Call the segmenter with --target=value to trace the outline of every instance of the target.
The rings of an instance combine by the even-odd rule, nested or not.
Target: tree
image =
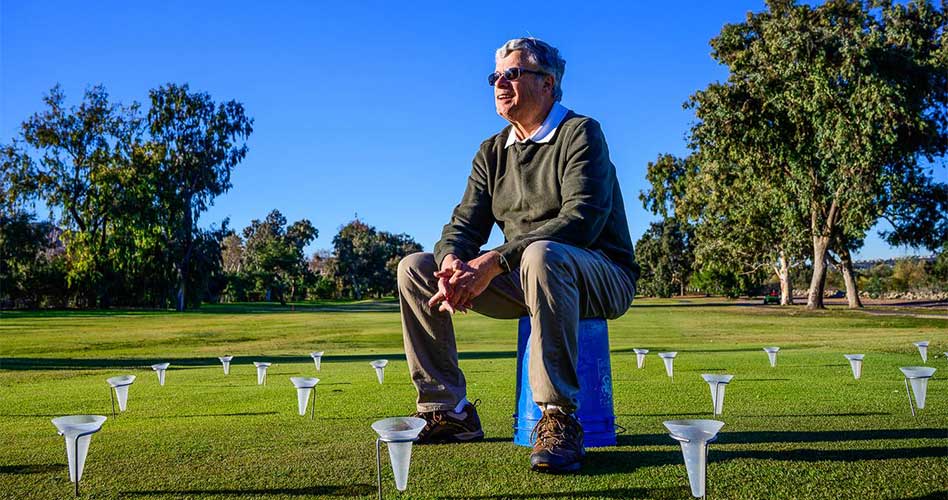
[[[10,144],[0,145],[0,214],[11,217],[24,211],[26,203],[34,198],[39,191],[38,176],[32,160],[22,149],[19,143],[15,140]]]
[[[40,223],[35,221],[35,216],[24,211],[19,211],[12,214],[0,214],[0,305],[38,307],[44,300],[44,292],[52,285],[65,290],[65,276],[60,276],[57,281],[52,264],[54,243],[51,239],[55,233],[53,226],[47,222]]]
[[[301,280],[308,271],[303,251],[304,247],[318,237],[318,232],[306,218],[287,226],[287,219],[277,210],[272,210],[263,221],[255,220],[243,231],[245,243],[244,260],[248,270],[261,276],[265,293],[269,296],[272,289],[276,291],[283,305],[286,301],[284,290],[289,289],[289,297],[293,297]]]
[[[659,156],[657,160],[648,164],[646,177],[651,185],[650,189],[641,191],[639,197],[645,208],[663,219],[660,223],[653,223],[636,245],[636,258],[643,270],[640,279],[640,288],[662,297],[670,296],[673,292],[673,286],[677,284],[679,294],[683,296],[694,265],[694,227],[687,221],[679,218],[678,214],[685,201],[688,180],[693,168],[688,159],[682,159],[667,154]]]
[[[232,232],[223,238],[222,243],[222,262],[224,271],[228,273],[240,273],[243,265],[245,251],[243,241],[240,236]]]
[[[944,155],[948,147],[948,58],[944,58],[941,40],[946,14],[926,2],[914,1],[902,6],[886,2],[850,2],[835,0],[813,8],[790,0],[771,0],[766,12],[749,14],[743,23],[726,25],[712,43],[713,57],[730,68],[729,80],[696,93],[690,101],[698,120],[692,129],[692,145],[700,154],[703,167],[717,162],[756,193],[778,190],[787,204],[775,205],[775,216],[789,219],[805,213],[813,268],[807,307],[822,308],[828,251],[834,244],[843,261],[878,218],[906,192],[923,193],[914,187],[934,183],[922,163]]]
[[[22,124],[23,140],[41,155],[38,162],[20,159],[21,172],[30,167],[29,175],[10,176],[11,171],[5,167],[5,180],[15,183],[14,189],[20,191],[32,190],[51,209],[61,209],[62,238],[67,244],[70,283],[85,291],[85,300],[89,306],[107,306],[110,301],[106,277],[114,273],[108,255],[113,250],[110,239],[118,219],[129,215],[123,203],[128,192],[124,185],[127,179],[134,177],[134,166],[131,160],[133,149],[139,145],[139,121],[136,104],[127,109],[111,103],[104,87],[96,86],[86,91],[83,101],[78,107],[66,108],[64,94],[59,86],[54,86],[43,99],[48,109],[34,115]],[[4,155],[6,164],[12,156],[9,151]]]
[[[373,292],[377,297],[396,292],[397,288],[397,263],[405,256],[411,253],[421,251],[422,247],[408,235],[381,232],[357,219],[342,227],[333,240],[333,259],[327,264],[329,274],[339,282],[343,291],[358,300]]]
[[[191,92],[188,85],[168,84],[150,91],[151,107],[147,116],[147,125],[153,144],[161,149],[159,199],[168,218],[169,235],[167,245],[171,252],[177,276],[176,309],[184,311],[192,259],[194,253],[198,219],[216,197],[225,192],[231,187],[230,177],[232,169],[245,157],[248,150],[245,141],[252,132],[253,120],[245,115],[243,105],[233,100],[216,104],[207,93]]]
[[[785,204],[780,191],[747,184],[755,180],[733,175],[737,165],[724,161],[718,161],[699,152],[683,159],[665,154],[648,164],[646,177],[652,187],[640,194],[645,208],[667,220],[671,217],[688,230],[691,266],[697,269],[709,269],[705,276],[725,276],[718,270],[725,269],[755,274],[759,268],[772,269],[781,283],[781,304],[792,304],[791,269],[799,265],[803,242],[798,215],[777,217],[773,205]]]
[[[675,293],[685,295],[685,288],[691,276],[693,257],[690,243],[693,237],[690,229],[673,218],[651,223],[649,228],[636,244],[636,260],[641,268],[639,287],[643,294],[662,297],[669,297]]]

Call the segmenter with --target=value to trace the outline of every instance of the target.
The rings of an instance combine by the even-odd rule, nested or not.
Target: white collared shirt
[[[554,102],[553,106],[545,119],[537,130],[529,137],[523,140],[518,140],[516,134],[516,129],[512,126],[504,149],[517,142],[524,142],[531,141],[537,143],[546,143],[550,141],[555,133],[558,127],[562,122],[569,110],[563,106],[558,102]]]

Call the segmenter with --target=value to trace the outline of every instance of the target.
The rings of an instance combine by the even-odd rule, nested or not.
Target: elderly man
[[[419,438],[420,443],[468,442],[484,438],[476,408],[468,402],[464,375],[459,367],[451,313],[470,309],[493,318],[514,319],[528,314],[531,322],[529,381],[536,402],[543,410],[531,458],[532,469],[544,472],[574,472],[580,469],[584,455],[582,427],[574,416],[578,403],[577,334],[580,317],[616,318],[625,313],[633,300],[638,274],[620,189],[600,126],[595,120],[576,114],[559,104],[565,63],[555,48],[533,37],[507,41],[496,53],[496,70],[488,76],[498,114],[511,124],[482,143],[474,158],[466,189],[433,253],[415,253],[401,260],[397,273],[405,348],[411,376],[418,392],[416,415],[429,422]],[[481,252],[495,222],[504,231],[505,243],[491,250]]]

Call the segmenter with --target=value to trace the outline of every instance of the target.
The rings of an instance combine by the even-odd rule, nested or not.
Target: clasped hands
[[[434,276],[438,278],[438,292],[428,300],[429,307],[433,308],[438,304],[438,310],[453,313],[458,311],[466,313],[471,306],[471,301],[482,293],[489,285],[492,279],[503,272],[500,262],[500,254],[495,251],[489,251],[467,262],[463,261],[452,254],[447,255],[443,260],[439,271],[435,272]]]

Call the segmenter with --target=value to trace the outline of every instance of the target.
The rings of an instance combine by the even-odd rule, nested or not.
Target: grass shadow
[[[921,496],[913,497],[907,497],[903,500],[943,500],[948,498],[948,490],[944,490],[942,491],[934,492],[930,494]]]
[[[634,414],[630,413],[616,414],[617,417],[621,416],[626,417],[703,417],[710,418],[711,416],[710,412],[700,412],[696,413],[648,413]]]
[[[12,357],[8,358],[0,358],[0,370],[73,370],[96,369],[133,369],[150,370],[151,363],[170,362],[173,369],[220,366],[220,361],[215,357],[163,358],[159,359],[155,358],[146,359],[140,358],[57,358]],[[391,360],[405,361],[405,353],[383,353],[336,355],[323,358],[323,362],[362,362],[383,358]],[[277,363],[312,363],[312,358],[308,356],[284,355],[250,355],[240,355],[241,360],[257,359]],[[459,358],[463,360],[505,359],[516,357],[516,351],[481,351],[459,353]],[[235,361],[231,363],[231,369],[237,366],[248,366],[251,362]]]
[[[184,415],[170,415],[148,416],[139,417],[146,419],[159,419],[182,418],[218,417],[256,416],[276,415],[280,412],[272,411],[267,412],[249,412],[227,413],[196,414]]]
[[[851,462],[874,460],[881,460],[931,458],[943,458],[947,455],[944,447],[919,447],[915,448],[859,449],[836,450],[801,449],[793,450],[739,450],[735,451],[721,450],[713,450],[709,457],[712,462],[739,459],[746,459],[799,462],[819,462],[828,461]]]
[[[123,496],[165,496],[191,498],[208,495],[225,496],[277,495],[288,496],[324,496],[349,497],[373,495],[377,490],[375,486],[367,484],[357,484],[353,485],[326,485],[295,488],[240,489],[215,489],[193,490],[162,490],[124,491],[119,494]]]
[[[22,464],[18,465],[8,465],[0,466],[0,474],[41,474],[61,471],[65,468],[65,464]]]
[[[444,496],[439,498],[458,500],[515,499],[542,498],[599,498],[612,499],[645,498],[664,500],[685,498],[686,488],[617,488],[601,490],[531,493],[527,494],[521,493],[502,493],[491,495],[467,496]]]
[[[640,468],[676,464],[681,462],[681,456],[680,452],[662,451],[624,451],[611,448],[588,449],[583,467],[578,474],[582,476],[592,476],[631,473]]]
[[[769,431],[747,432],[722,432],[719,436],[718,442],[722,444],[746,444],[769,443],[831,442],[854,441],[884,440],[925,439],[948,439],[948,429],[940,428],[920,428],[918,429],[881,429],[859,430],[807,431]],[[947,455],[943,447],[942,456]]]
[[[856,441],[924,439],[948,439],[948,429],[930,428],[918,429],[889,429],[814,431],[770,431],[748,432],[721,432],[718,436],[717,444],[746,444],[833,442]],[[676,444],[667,434],[626,434],[617,436],[617,445],[622,446],[651,446]],[[944,448],[941,449],[941,457],[946,455]],[[888,450],[867,450],[884,452]],[[775,456],[783,452],[775,452]]]

